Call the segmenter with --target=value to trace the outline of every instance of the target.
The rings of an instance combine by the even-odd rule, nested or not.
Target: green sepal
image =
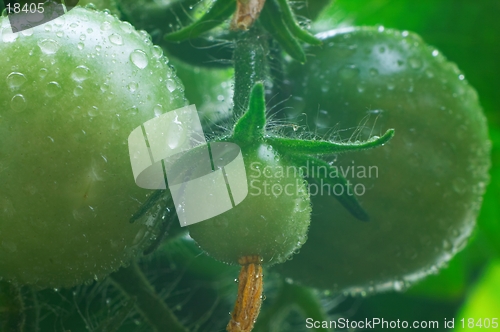
[[[297,38],[308,44],[313,45],[321,45],[322,41],[307,31],[301,28],[297,22],[287,0],[277,0],[279,5],[281,9],[282,15],[283,20],[291,33]]]
[[[306,140],[277,137],[266,137],[266,142],[272,145],[284,154],[316,155],[325,155],[353,151],[359,151],[373,148],[386,144],[394,135],[394,129],[390,129],[381,137],[377,137],[375,136],[366,141],[359,142],[341,143],[317,140]]]
[[[133,214],[129,220],[130,223],[134,223],[135,221],[139,219],[147,213],[151,207],[152,207],[159,201],[166,190],[155,190],[141,206],[138,210],[138,211]],[[171,200],[170,192],[168,194],[170,197],[167,199]]]
[[[207,12],[197,21],[192,24],[177,31],[164,36],[165,41],[173,41],[177,42],[198,37],[200,35],[216,27],[229,18],[236,10],[236,0],[217,0]]]
[[[306,63],[306,56],[302,47],[295,37],[290,31],[284,21],[283,16],[275,0],[267,0],[261,13],[259,21],[262,25],[278,42],[285,51],[294,59],[302,63]]]
[[[355,193],[349,194],[349,190],[348,181],[333,167],[328,163],[323,160],[317,158],[306,156],[295,156],[291,155],[290,159],[301,167],[306,167],[308,170],[311,165],[317,167],[318,169],[323,168],[327,171],[323,172],[309,172],[312,176],[307,178],[308,181],[313,181],[317,184],[321,185],[325,183],[332,187],[339,185],[343,186],[342,195],[338,195],[332,194],[331,196],[335,198],[342,206],[350,212],[352,216],[362,221],[369,221],[370,219],[368,214],[360,204],[354,194]],[[335,172],[336,176],[328,176]]]
[[[264,133],[266,122],[266,111],[264,87],[263,83],[257,83],[251,90],[248,109],[244,115],[237,122],[234,127],[232,138],[235,143],[242,145],[250,144],[262,141],[264,137]]]

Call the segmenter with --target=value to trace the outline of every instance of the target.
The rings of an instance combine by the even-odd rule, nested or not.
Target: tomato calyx
[[[308,140],[286,137],[281,137],[266,131],[266,110],[263,83],[257,83],[253,88],[250,94],[248,109],[237,122],[233,129],[233,134],[229,137],[223,138],[222,141],[229,141],[237,144],[242,148],[257,144],[265,144],[270,146],[287,159],[296,167],[309,169],[311,167],[321,167],[327,170],[327,173],[315,172],[307,172],[312,175],[307,180],[311,182],[325,182],[333,186],[338,185],[344,187],[343,195],[333,195],[355,218],[364,221],[370,220],[368,214],[359,203],[354,195],[349,195],[347,190],[348,182],[334,167],[320,157],[352,151],[359,151],[374,148],[385,144],[392,139],[395,133],[394,129],[388,129],[382,137],[374,136],[365,141],[345,142],[338,142],[318,139],[314,140]],[[334,173],[338,175],[334,177],[325,175]]]
[[[304,64],[306,60],[305,53],[300,42],[312,45],[321,45],[322,41],[300,26],[291,8],[288,0],[220,0],[216,0],[208,11],[196,21],[189,25],[174,32],[167,34],[163,37],[165,41],[174,42],[179,42],[195,38],[219,26],[226,21],[233,15],[231,26],[231,30],[249,30],[256,21],[260,17],[259,23],[276,39],[283,49],[286,52],[294,59]]]

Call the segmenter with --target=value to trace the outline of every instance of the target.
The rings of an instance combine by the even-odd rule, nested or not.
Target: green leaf
[[[490,136],[492,143],[492,167],[490,171],[491,180],[484,197],[481,212],[478,219],[479,230],[489,242],[490,245],[497,257],[500,257],[500,207],[498,203],[498,199],[500,196],[500,129],[494,128],[490,124]]]
[[[200,35],[216,27],[229,18],[233,14],[236,9],[236,0],[216,0],[212,7],[197,21],[190,25],[175,32],[165,35],[164,39],[168,41],[181,41],[198,37]]]
[[[489,329],[497,330],[500,326],[500,260],[494,260],[489,265],[471,291],[459,312],[455,320],[455,327],[454,331],[465,331]],[[496,328],[492,325],[495,318],[498,325]],[[490,328],[486,328],[489,319]],[[482,327],[478,326],[479,321]],[[465,319],[462,324],[461,319]],[[471,326],[468,325],[472,322]]]
[[[234,128],[233,135],[234,142],[243,145],[252,144],[263,140],[264,132],[266,122],[266,116],[265,114],[266,110],[264,88],[263,83],[256,83],[250,94],[249,107],[246,113],[239,119]]]

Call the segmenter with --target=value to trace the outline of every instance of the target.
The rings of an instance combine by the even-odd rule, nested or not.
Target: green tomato
[[[430,273],[434,273],[465,245],[473,229],[488,178],[490,144],[488,139],[486,122],[475,92],[455,65],[449,62],[435,49],[427,45],[415,34],[379,28],[348,28],[321,33],[324,45],[307,51],[311,55],[305,66],[290,66],[289,73],[292,96],[284,108],[289,119],[320,135],[351,141],[380,134],[390,127],[395,129],[395,137],[382,148],[338,156],[331,160],[352,184],[351,189],[372,220],[366,223],[357,221],[330,195],[321,193],[321,186],[310,189],[313,209],[309,240],[294,259],[278,267],[283,275],[305,284],[324,289],[345,290],[352,293],[400,289]]]
[[[240,258],[247,256],[260,256],[262,264],[273,264],[285,262],[306,240],[311,210],[309,196],[304,180],[298,172],[285,172],[289,164],[285,159],[281,159],[278,154],[271,146],[262,144],[241,147],[247,175],[248,195],[243,201],[232,209],[217,216],[189,226],[190,235],[209,255],[223,262],[231,264],[238,264]]]
[[[152,45],[147,35],[136,31],[130,24],[120,21],[109,14],[76,7],[65,15],[35,28],[12,35],[7,17],[0,18],[0,51],[3,61],[0,70],[0,177],[3,183],[0,198],[0,277],[20,283],[46,287],[70,286],[106,276],[138,254],[156,235],[156,215],[163,204],[158,204],[142,219],[132,224],[128,221],[151,191],[137,187],[132,176],[127,140],[131,131],[156,115],[185,105],[182,85],[163,56],[160,48]]]

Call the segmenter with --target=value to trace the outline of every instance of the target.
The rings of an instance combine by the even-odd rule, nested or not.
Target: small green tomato
[[[239,259],[246,256],[259,256],[262,264],[274,264],[284,262],[298,248],[305,242],[311,211],[308,190],[305,182],[300,173],[286,170],[292,165],[284,159],[268,144],[255,144],[241,148],[247,175],[248,195],[240,204],[225,213],[193,225],[189,226],[190,235],[205,251],[218,260],[231,264],[238,264]]]

